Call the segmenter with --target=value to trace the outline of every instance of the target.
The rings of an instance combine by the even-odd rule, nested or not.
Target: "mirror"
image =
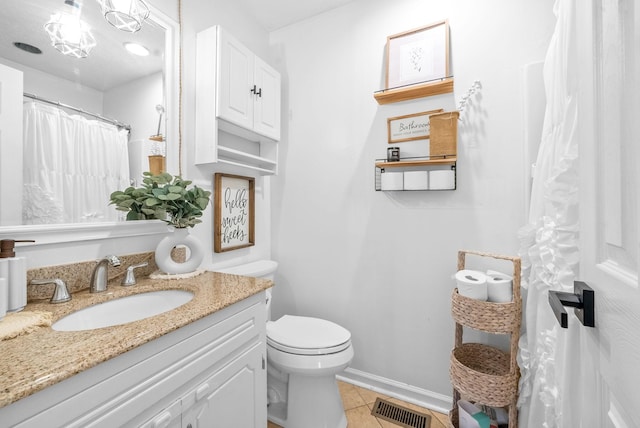
[[[150,15],[138,32],[130,33],[117,29],[108,23],[101,12],[99,2],[92,0],[75,0],[75,4],[82,3],[79,16],[91,29],[96,45],[84,59],[64,55],[54,48],[44,27],[54,13],[75,10],[71,0],[23,0],[4,4],[0,16],[0,64],[23,72],[24,93],[32,95],[41,100],[36,102],[31,96],[22,97],[23,104],[47,105],[47,109],[61,109],[67,116],[82,116],[91,121],[105,123],[101,118],[108,118],[131,127],[123,146],[129,157],[128,165],[122,167],[130,173],[127,181],[138,179],[143,171],[149,170],[148,155],[161,153],[166,156],[166,169],[175,174],[178,169],[178,66],[179,32],[178,23],[149,4]],[[82,223],[85,231],[91,222],[103,223],[117,220],[89,214],[78,217],[60,216],[58,220],[44,221],[30,221],[29,224],[57,223]],[[0,221],[0,234],[16,232],[22,235],[26,230],[39,226],[16,226],[17,222],[5,223]],[[125,50],[124,43],[133,41],[149,49],[149,55],[144,57],[136,56]],[[15,188],[3,181],[0,185],[0,203],[6,206],[6,193]],[[43,53],[37,54],[16,48],[15,42],[39,48]],[[17,171],[29,168],[31,156],[24,156],[24,164],[16,167]],[[92,156],[92,163],[104,160],[104,154],[98,153]],[[149,137],[162,134],[161,141],[152,141]],[[50,213],[56,211],[43,204],[44,211]],[[69,152],[63,159],[68,159],[77,155]],[[45,132],[46,127],[38,127],[38,133]],[[103,167],[92,164],[92,168]]]

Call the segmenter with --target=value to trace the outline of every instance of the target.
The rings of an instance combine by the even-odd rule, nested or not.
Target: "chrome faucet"
[[[117,256],[113,255],[109,255],[104,258],[98,262],[94,269],[91,277],[90,286],[90,293],[96,293],[103,292],[107,290],[108,272],[108,265],[110,264],[115,267],[120,266],[120,261]]]

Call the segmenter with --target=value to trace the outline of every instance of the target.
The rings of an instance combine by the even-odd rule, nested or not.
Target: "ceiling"
[[[107,23],[100,11],[99,3],[93,0],[85,0],[80,17],[88,24],[97,43],[87,58],[78,59],[63,55],[52,47],[44,26],[54,12],[71,12],[73,8],[65,4],[64,0],[21,0],[3,2],[0,12],[0,56],[15,62],[103,91],[129,81],[163,70],[164,32],[160,27],[147,20],[140,31],[132,34],[117,29]],[[129,53],[123,47],[124,41],[135,41],[147,47],[151,53],[148,57],[139,57]],[[14,42],[26,43],[37,47],[42,50],[41,54],[27,53],[15,47]]]
[[[16,0],[3,2],[0,16],[0,57],[85,85],[100,91],[104,91],[135,79],[160,71],[163,65],[162,57],[164,43],[163,30],[148,19],[140,31],[133,34],[118,30],[108,24],[102,16],[98,2],[94,0],[85,0],[82,10],[82,18],[89,26],[97,44],[87,58],[77,59],[62,55],[51,44],[43,27],[55,11],[71,11],[72,7],[65,4],[64,0]],[[269,32],[309,18],[353,1],[352,0],[235,0],[246,14],[250,15]],[[126,41],[135,41],[149,48],[151,55],[147,57],[137,57],[125,51],[122,44]],[[28,53],[14,47],[13,42],[27,43],[42,49],[42,54]]]
[[[246,13],[252,15],[268,31],[276,30],[294,23],[302,21],[322,13],[352,2],[353,0],[236,0],[244,9]]]

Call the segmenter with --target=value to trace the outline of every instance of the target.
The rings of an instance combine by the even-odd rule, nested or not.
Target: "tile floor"
[[[389,401],[420,412],[431,415],[431,428],[448,428],[448,416],[444,414],[439,413],[388,397],[370,390],[366,389],[347,383],[338,381],[338,384],[341,394],[348,422],[348,428],[398,428],[398,425],[389,422],[375,417],[371,415],[371,411],[377,397],[380,397]],[[280,428],[279,425],[269,422],[267,428]]]

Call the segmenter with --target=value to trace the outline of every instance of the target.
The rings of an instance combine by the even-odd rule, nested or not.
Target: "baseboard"
[[[417,387],[351,368],[348,368],[337,376],[338,380],[342,381],[395,398],[438,412],[446,414],[451,410],[453,401],[452,397],[441,394]]]

